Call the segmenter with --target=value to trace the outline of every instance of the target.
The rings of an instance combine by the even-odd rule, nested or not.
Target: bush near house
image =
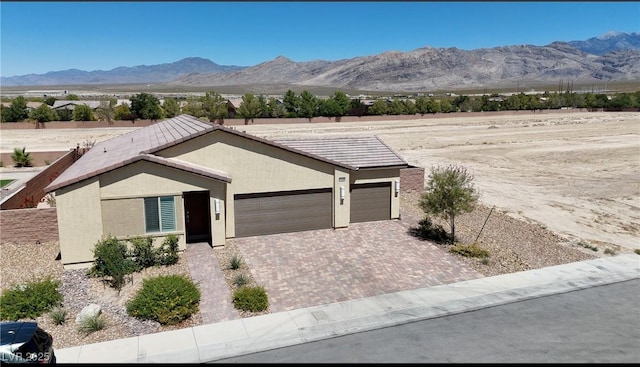
[[[109,235],[107,238],[98,242],[93,249],[94,257],[94,261],[93,265],[88,271],[88,276],[101,277],[110,277],[108,281],[111,286],[119,291],[121,290],[125,282],[125,276],[132,273],[136,270],[136,263],[132,259],[128,257],[128,253],[126,244]]]
[[[112,287],[120,291],[124,285],[126,276],[135,272],[143,270],[145,268],[160,265],[168,266],[176,264],[179,260],[178,249],[178,237],[173,234],[166,236],[159,248],[153,247],[153,239],[149,236],[143,237],[139,236],[128,240],[131,246],[130,251],[127,245],[127,241],[122,241],[110,236],[96,243],[94,250],[94,261],[92,266],[88,272],[89,276],[110,278],[108,282]]]
[[[50,276],[45,279],[29,283],[25,285],[18,285],[4,291],[0,297],[0,319],[13,321],[26,318],[33,319],[50,310],[61,303],[63,298],[61,293],[57,290],[60,284],[60,280],[52,280]]]
[[[476,244],[474,243],[470,245],[458,244],[451,247],[450,252],[458,254],[462,256],[467,257],[488,258],[490,253],[486,250],[481,248]]]
[[[165,325],[173,325],[188,318],[193,314],[197,312],[201,295],[199,290],[191,280],[183,276],[177,275],[169,275],[167,276],[160,276],[144,280],[142,289],[138,292],[134,298],[127,302],[126,307],[128,315],[144,320],[153,320]]]
[[[233,302],[235,307],[244,311],[259,312],[267,309],[269,305],[267,295],[264,287],[260,286],[253,287],[243,286],[233,292]]]

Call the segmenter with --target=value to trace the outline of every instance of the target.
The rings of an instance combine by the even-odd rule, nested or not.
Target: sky
[[[151,2],[27,2],[2,0],[0,4],[0,75],[5,77],[71,69],[92,70],[109,70],[121,66],[151,65],[174,62],[187,57],[202,57],[221,65],[253,66],[283,56],[297,62],[320,60],[332,61],[393,51],[405,52],[424,47],[445,48],[454,47],[466,50],[525,44],[543,46],[556,41],[584,40],[611,32],[640,32],[640,2],[527,2],[441,2],[419,1],[407,2],[389,1],[247,2],[243,1]]]

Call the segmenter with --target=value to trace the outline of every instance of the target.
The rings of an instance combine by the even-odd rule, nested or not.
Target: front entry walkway
[[[201,292],[200,311],[202,318],[204,324],[208,324],[231,320],[240,319],[238,311],[233,306],[230,291],[216,257],[213,248],[206,242],[188,244],[185,252],[190,273],[193,281],[199,288]]]

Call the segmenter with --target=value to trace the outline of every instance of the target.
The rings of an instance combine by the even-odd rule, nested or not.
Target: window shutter
[[[158,206],[158,201],[157,197],[152,197],[150,198],[144,198],[144,204],[145,220],[146,232],[156,232],[160,231],[160,222]]]
[[[160,197],[161,229],[163,232],[168,231],[175,231],[176,229],[175,213],[174,198],[173,196],[167,196],[163,197]]]

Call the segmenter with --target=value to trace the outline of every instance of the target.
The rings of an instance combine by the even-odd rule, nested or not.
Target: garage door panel
[[[270,193],[271,194],[235,195],[235,215],[236,237],[241,237],[319,229],[332,228],[331,188],[322,190]]]
[[[357,184],[351,186],[350,200],[351,204],[350,215],[350,222],[354,223],[381,220],[389,220],[391,216],[391,185],[388,181],[383,183]]]

